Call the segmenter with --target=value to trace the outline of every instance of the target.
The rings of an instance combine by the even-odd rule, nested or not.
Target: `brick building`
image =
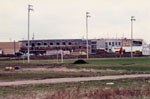
[[[18,52],[20,49],[22,44],[20,43],[22,42],[0,42],[0,44],[1,54],[5,54],[6,55],[10,54],[14,54],[14,52]]]

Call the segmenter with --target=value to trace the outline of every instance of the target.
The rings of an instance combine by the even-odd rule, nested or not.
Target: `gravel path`
[[[19,81],[5,82],[0,82],[0,86],[15,86],[22,85],[41,84],[53,84],[58,83],[73,82],[87,81],[91,81],[106,80],[115,80],[119,79],[132,78],[137,78],[150,77],[150,74],[136,74],[132,75],[123,75],[109,76],[105,76],[89,77],[84,77],[68,78],[61,78],[51,79],[35,80],[23,80]]]

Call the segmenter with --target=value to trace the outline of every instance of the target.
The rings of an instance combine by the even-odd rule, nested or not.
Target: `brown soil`
[[[62,83],[76,82],[87,81],[91,81],[106,80],[115,80],[120,79],[135,78],[142,78],[146,77],[144,78],[150,77],[150,74],[135,74],[131,75],[125,75],[109,76],[105,76],[89,77],[84,77],[68,78],[60,78],[52,79],[36,80],[26,80],[16,81],[6,82],[2,82],[1,81],[0,86],[15,86],[24,85],[28,85],[43,84],[47,84]]]

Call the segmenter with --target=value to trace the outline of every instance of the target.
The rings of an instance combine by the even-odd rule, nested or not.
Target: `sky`
[[[27,40],[27,36],[28,30],[27,26],[28,24],[28,4],[34,5],[33,6],[34,11],[30,11],[30,40],[34,34],[34,39],[81,39],[86,37],[86,12],[90,12],[90,18],[88,18],[88,29],[89,39],[110,38],[125,38],[123,37],[130,38],[131,36],[131,16],[135,16],[136,20],[133,23],[133,38],[144,39],[148,43],[150,43],[150,8],[149,3],[150,5],[150,0],[1,0],[0,7],[0,41],[14,41]]]

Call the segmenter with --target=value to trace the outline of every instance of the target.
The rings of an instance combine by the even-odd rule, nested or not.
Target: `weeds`
[[[150,71],[150,67],[148,66],[125,66],[119,65],[121,66],[78,66],[66,67],[69,69],[88,69],[101,70],[123,70],[131,72],[149,72]]]
[[[101,89],[102,88],[94,89],[90,89],[88,90],[84,89],[84,90],[79,87],[74,87],[76,88],[71,88],[63,89],[58,91],[52,92],[47,91],[43,92],[36,92],[20,95],[18,95],[8,96],[7,99],[13,98],[14,99],[21,99],[19,98],[26,99],[145,99],[149,97],[150,99],[150,89],[149,87],[133,88],[118,88],[120,87],[114,88],[106,88],[108,87]]]

